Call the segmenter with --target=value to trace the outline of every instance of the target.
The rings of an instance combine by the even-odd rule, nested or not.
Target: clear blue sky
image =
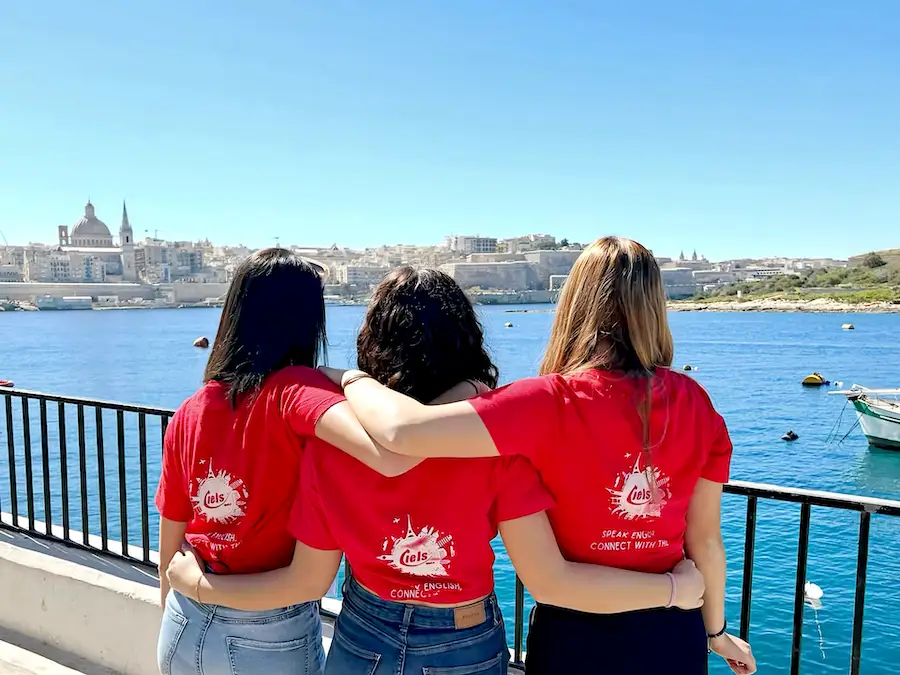
[[[284,244],[365,246],[383,243],[436,243],[447,233],[502,236],[544,231],[582,242],[610,233],[634,237],[664,255],[695,248],[712,258],[773,255],[843,256],[900,244],[900,2],[893,0],[790,2],[779,0],[602,2],[597,0],[281,0],[237,1],[3,0],[0,4],[0,228],[11,243],[55,240],[56,225],[74,223],[89,196],[103,219],[117,231],[124,197],[138,237],[158,229],[160,237],[263,246],[278,236]]]

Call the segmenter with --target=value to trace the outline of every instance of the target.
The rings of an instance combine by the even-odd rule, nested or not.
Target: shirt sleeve
[[[729,481],[730,468],[733,446],[724,419],[710,405],[707,425],[708,431],[708,454],[705,464],[701,473],[701,477],[707,480],[724,484]]]
[[[485,425],[501,455],[523,455],[534,462],[540,450],[552,445],[559,436],[565,402],[565,396],[557,380],[558,376],[550,375],[520,380],[469,400]]]
[[[310,437],[315,435],[315,427],[320,417],[333,405],[346,400],[340,389],[318,370],[304,367],[293,367],[285,370],[283,376],[289,379],[282,390],[281,407],[282,413],[293,431],[299,436]]]
[[[529,460],[521,456],[498,458],[498,465],[495,470],[496,482],[496,494],[494,504],[494,515],[497,523],[513,520],[547,510],[556,504],[543,485],[536,470]]]
[[[193,508],[190,498],[190,486],[184,470],[185,453],[186,448],[182,447],[181,415],[177,412],[167,427],[163,446],[161,474],[155,498],[155,503],[160,515],[168,520],[179,522],[189,522],[193,516]]]
[[[312,548],[325,551],[340,550],[332,535],[328,526],[318,485],[316,473],[317,469],[314,459],[315,447],[308,447],[304,453],[304,457],[299,488],[292,510],[289,526],[290,531],[294,538]]]

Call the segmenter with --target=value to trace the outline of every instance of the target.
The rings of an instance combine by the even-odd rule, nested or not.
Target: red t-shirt
[[[651,460],[656,479],[656,500],[652,499],[651,486],[644,472],[642,425],[637,409],[638,397],[646,390],[646,382],[620,374],[593,370],[567,376],[551,375],[522,380],[469,400],[482,419],[502,456],[520,454],[530,458],[557,504],[548,514],[561,550],[568,560],[650,572],[670,571],[682,558],[688,506],[699,478],[727,483],[732,447],[724,421],[714,409],[704,389],[688,376],[660,369],[653,390],[651,421]]]
[[[233,409],[227,398],[225,385],[211,381],[184,402],[172,418],[165,437],[161,476],[156,496],[157,509],[165,519],[188,523],[186,537],[215,573],[252,573],[280,568],[290,564],[296,544],[287,527],[299,479],[303,448],[312,437],[319,417],[331,406],[345,399],[338,389],[319,371],[304,367],[288,367],[269,376],[260,390]]]
[[[499,523],[547,510],[553,503],[530,463],[523,457],[468,459],[429,459],[396,478],[385,478],[344,453],[318,440],[310,444],[305,454],[300,489],[290,528],[299,541],[319,550],[343,550],[357,581],[384,600],[438,604],[464,603],[492,593],[494,551],[490,543],[497,535]]]

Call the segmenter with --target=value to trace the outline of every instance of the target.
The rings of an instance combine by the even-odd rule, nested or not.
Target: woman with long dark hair
[[[612,615],[567,609],[554,599],[538,597],[528,642],[528,674],[595,672],[638,675],[648,672],[649,647],[667,671],[693,675],[707,672],[707,648],[725,658],[735,673],[754,673],[755,664],[749,645],[728,633],[724,610],[725,558],[720,529],[721,485],[727,481],[732,447],[725,424],[702,387],[689,377],[671,370],[673,347],[661,274],[652,253],[635,241],[607,236],[591,244],[577,260],[562,291],[540,376],[523,380],[465,402],[430,407],[387,387],[364,371],[326,371],[344,386],[345,394],[366,430],[388,450],[416,457],[527,457],[533,462],[557,504],[548,514],[565,559],[650,573],[668,573],[687,555],[694,560],[707,581],[702,610],[684,611],[660,608]]]
[[[327,675],[402,675],[480,673],[506,673],[509,656],[503,622],[493,589],[493,541],[499,530],[514,566],[528,589],[540,600],[585,611],[609,612],[670,606],[696,608],[703,591],[702,578],[691,563],[684,562],[671,574],[648,574],[566,562],[560,553],[545,512],[554,504],[527,458],[520,456],[467,460],[429,459],[399,477],[385,478],[324,443],[313,443],[305,453],[301,488],[291,526],[298,541],[292,568],[262,574],[222,577],[205,574],[190,556],[177,556],[168,570],[173,586],[204,601],[256,610],[312,598],[335,575],[343,552],[352,567],[326,667]],[[422,402],[460,400],[496,385],[497,371],[485,349],[482,329],[468,299],[453,279],[440,271],[396,269],[377,287],[358,338],[358,363],[386,386]]]
[[[325,310],[320,273],[313,265],[286,250],[274,248],[256,252],[239,266],[227,294],[217,334],[204,375],[204,385],[178,409],[167,428],[156,504],[160,513],[160,569],[164,571],[186,538],[206,568],[218,575],[239,575],[289,566],[296,543],[288,530],[288,519],[298,485],[302,454],[310,439],[317,437],[336,443],[359,459],[388,474],[400,471],[415,463],[380,450],[362,430],[337,388],[315,369],[325,349]],[[159,668],[163,675],[223,675],[235,672],[320,673],[324,662],[319,614],[315,603],[277,605],[264,612],[244,612],[195,602],[170,590],[164,573],[159,583],[164,611],[158,647]],[[323,580],[317,595],[324,595],[331,583]]]

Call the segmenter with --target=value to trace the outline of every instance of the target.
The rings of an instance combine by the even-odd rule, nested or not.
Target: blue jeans
[[[464,608],[437,608],[386,601],[368,592],[351,578],[344,586],[343,604],[335,625],[335,632],[325,668],[325,675],[506,675],[509,658],[504,626],[496,598],[493,594],[484,600]]]
[[[322,628],[317,603],[312,602],[271,611],[244,611],[219,606],[199,604],[175,592],[170,592],[167,598],[158,643],[158,664],[161,675],[322,675],[325,657],[322,642]]]

